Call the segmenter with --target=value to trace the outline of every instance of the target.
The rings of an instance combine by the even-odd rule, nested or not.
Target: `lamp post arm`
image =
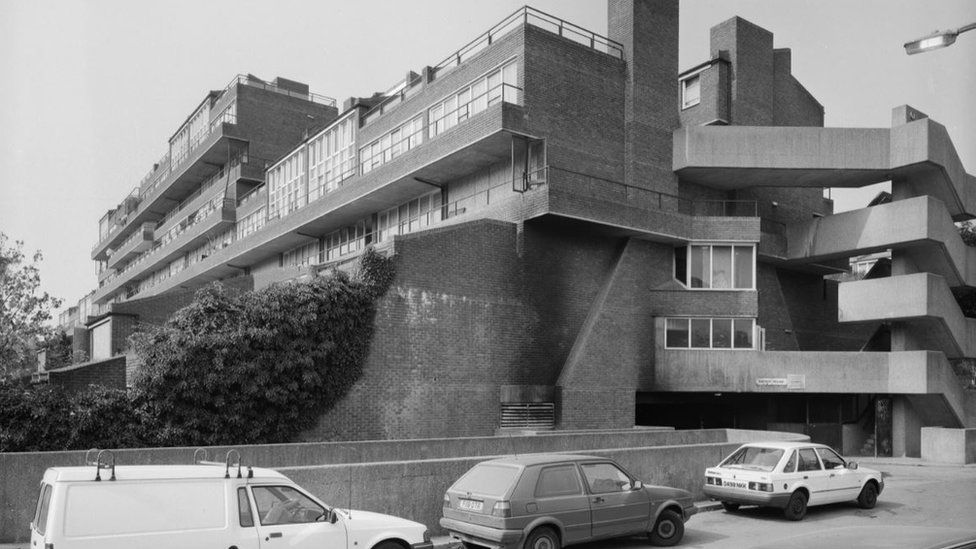
[[[971,30],[976,29],[976,22],[963,26],[958,29],[957,28],[956,34],[960,34],[967,31]]]

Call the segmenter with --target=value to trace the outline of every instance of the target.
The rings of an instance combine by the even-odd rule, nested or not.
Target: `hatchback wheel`
[[[802,492],[796,490],[791,496],[784,511],[784,515],[788,520],[798,521],[803,519],[807,510],[807,496]]]
[[[684,522],[682,516],[676,512],[671,510],[665,510],[660,513],[652,531],[647,534],[650,540],[654,545],[663,546],[673,546],[680,542],[683,536],[684,530]]]
[[[524,549],[560,549],[561,545],[557,533],[552,529],[548,527],[539,527],[532,531],[526,539],[524,545]]]
[[[873,482],[869,481],[863,487],[857,499],[858,506],[865,509],[871,509],[875,507],[877,500],[877,488]]]

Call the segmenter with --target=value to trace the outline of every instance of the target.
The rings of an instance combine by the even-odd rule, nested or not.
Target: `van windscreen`
[[[170,480],[165,481],[131,482],[94,482],[69,486],[66,492],[66,502],[64,522],[64,536],[71,537],[211,529],[223,528],[226,524],[225,494],[222,482],[205,480]]]
[[[479,464],[472,468],[453,485],[452,490],[494,497],[501,497],[511,488],[520,471],[518,467],[505,465],[491,464]]]

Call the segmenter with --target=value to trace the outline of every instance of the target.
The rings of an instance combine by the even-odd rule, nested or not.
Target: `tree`
[[[52,318],[51,310],[60,306],[61,300],[39,291],[40,279],[38,263],[43,259],[41,253],[37,250],[28,264],[23,251],[23,241],[16,241],[12,246],[8,246],[8,237],[0,232],[0,378],[22,375],[32,370],[37,360],[34,351],[37,341],[49,334],[50,328],[44,324]]]

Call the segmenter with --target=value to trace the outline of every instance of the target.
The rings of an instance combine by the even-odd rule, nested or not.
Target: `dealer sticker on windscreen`
[[[749,485],[744,481],[731,480],[723,479],[723,486],[728,487],[745,489]]]
[[[464,510],[481,512],[483,508],[483,501],[472,500],[464,499],[459,499],[458,508]]]

